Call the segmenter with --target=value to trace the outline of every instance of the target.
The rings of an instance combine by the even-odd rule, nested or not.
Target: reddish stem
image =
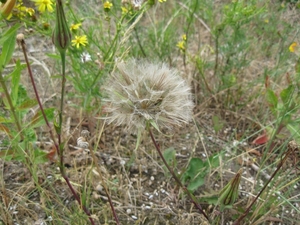
[[[200,213],[204,215],[207,220],[209,221],[209,219],[205,212],[203,210],[201,206],[197,203],[195,198],[181,182],[179,178],[177,177],[175,173],[168,164],[165,159],[161,151],[160,147],[156,141],[154,137],[150,127],[149,128],[149,133],[157,151],[163,162],[166,167],[171,174],[173,178],[174,178],[176,182],[184,191],[189,197],[190,198],[192,202],[195,206],[200,212]]]
[[[51,138],[53,141],[58,154],[59,154],[61,162],[63,162],[63,155],[60,151],[60,147],[57,143],[54,138],[54,134],[53,133],[49,122],[44,111],[43,106],[40,100],[33,76],[28,58],[26,52],[25,42],[23,38],[20,42],[24,56],[27,66],[29,74],[34,91],[37,100],[42,114],[47,126],[48,127]],[[64,171],[63,167],[60,166],[60,171],[67,184],[73,195],[88,217],[92,225],[96,225],[95,224],[88,209],[84,206],[82,206],[80,198],[74,189]],[[60,134],[58,134],[59,139],[60,138]]]

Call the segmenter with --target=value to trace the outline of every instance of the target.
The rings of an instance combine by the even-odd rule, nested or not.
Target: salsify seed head
[[[174,125],[179,125],[183,123],[188,123],[192,118],[192,111],[194,106],[190,88],[185,81],[176,70],[170,68],[165,64],[155,64],[142,60],[130,59],[129,61],[117,63],[117,69],[113,72],[105,86],[106,93],[105,106],[106,118],[109,123],[116,123],[116,125],[125,125],[132,133],[136,133],[140,130],[145,129],[146,125],[150,123],[155,124],[159,128],[165,127],[170,128]]]

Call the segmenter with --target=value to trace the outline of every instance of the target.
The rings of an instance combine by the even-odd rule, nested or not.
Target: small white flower
[[[117,63],[118,70],[112,74],[105,86],[107,98],[103,100],[107,103],[104,107],[106,113],[108,113],[107,119],[108,123],[114,122],[118,125],[124,125],[134,133],[145,128],[148,123],[155,123],[158,127],[162,126],[170,128],[174,125],[178,125],[189,122],[192,118],[192,110],[194,106],[190,89],[186,82],[181,78],[176,70],[170,68],[164,64],[153,64],[146,61],[132,59],[127,62],[121,62]]]
[[[141,7],[144,1],[145,0],[123,0],[120,2],[124,5],[128,4],[132,4],[131,5],[134,9],[139,10]]]
[[[131,2],[134,9],[139,10],[141,8],[143,1],[144,0],[132,0]]]
[[[81,57],[81,62],[84,63],[85,63],[92,60],[91,57],[91,55],[89,53],[85,52],[83,52],[80,57]]]

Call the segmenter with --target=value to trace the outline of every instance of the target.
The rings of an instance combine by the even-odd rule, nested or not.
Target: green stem
[[[14,120],[16,124],[18,131],[20,134],[22,139],[23,139],[22,130],[19,120],[16,114],[15,108],[13,104],[9,93],[3,77],[2,74],[2,70],[1,68],[0,75],[0,82],[3,89],[9,105],[10,109],[11,112],[14,118]]]
[[[64,106],[64,101],[65,85],[66,81],[65,72],[65,63],[66,55],[65,51],[61,51],[60,53],[61,57],[62,67],[62,80],[61,93],[61,97],[59,114],[58,133],[57,132],[58,138],[59,149],[60,165],[60,169],[63,176],[65,176],[64,159],[63,155],[63,151],[64,147],[62,145],[61,133],[62,129],[63,118],[62,118]]]
[[[92,225],[94,225],[95,224],[91,216],[91,214],[87,207],[83,205],[80,198],[74,189],[68,177],[65,172],[64,159],[63,150],[64,152],[64,147],[62,143],[61,133],[62,129],[63,119],[64,101],[65,85],[66,81],[65,68],[66,56],[65,51],[60,51],[62,66],[62,81],[61,94],[61,98],[59,116],[59,122],[57,131],[59,132],[57,133],[58,139],[59,148],[60,166],[60,171],[67,184],[73,195],[84,211],[88,217]]]

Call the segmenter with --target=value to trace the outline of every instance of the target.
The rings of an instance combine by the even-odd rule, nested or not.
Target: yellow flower
[[[72,46],[76,46],[77,49],[78,47],[79,49],[80,45],[86,46],[87,43],[88,45],[87,36],[85,35],[81,35],[83,36],[75,36],[75,39],[72,40]]]
[[[124,15],[128,13],[129,12],[127,8],[125,7],[121,7],[122,11],[123,16]]]
[[[24,5],[23,7],[23,3],[20,3],[16,5],[15,6],[12,13],[11,13],[7,19],[10,19],[13,15],[19,18],[23,18],[27,15],[24,13],[28,10],[27,9]]]
[[[44,11],[45,13],[46,8],[49,12],[53,12],[54,11],[53,6],[52,8],[53,2],[50,0],[32,0],[34,1],[36,6],[37,6],[39,11],[43,13]]]
[[[298,44],[295,42],[293,42],[289,47],[289,51],[294,53],[296,51]]]
[[[76,23],[78,24],[73,24],[70,26],[70,30],[73,31],[80,29],[78,28],[83,24],[79,23]]]
[[[161,3],[166,2],[166,0],[157,0]]]
[[[183,50],[184,52],[185,48],[185,41],[179,41],[176,46],[181,50]]]
[[[186,34],[183,34],[182,36],[182,40],[186,41],[187,39],[187,38]]]
[[[109,10],[113,5],[111,2],[107,1],[103,4],[103,8],[106,9],[108,9]]]
[[[26,8],[26,12],[31,16],[33,16],[35,14],[35,10],[32,8]]]

